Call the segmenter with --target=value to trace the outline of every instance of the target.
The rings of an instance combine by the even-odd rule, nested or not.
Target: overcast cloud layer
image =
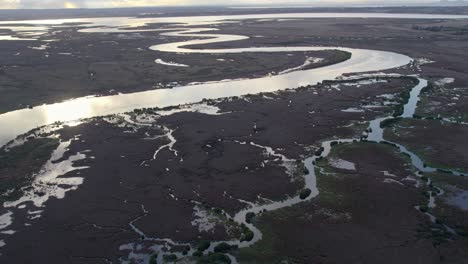
[[[168,5],[172,6],[195,5],[256,5],[273,4],[277,5],[298,4],[323,5],[328,3],[336,5],[341,3],[345,4],[358,3],[380,3],[384,4],[391,1],[379,0],[297,0],[0,0],[0,9],[29,8],[97,8],[101,7],[105,8],[120,7],[145,6],[163,6]],[[411,1],[405,0],[393,0],[391,4],[400,3],[404,4],[409,2],[413,3],[417,2],[421,3],[428,2],[434,2],[430,0],[415,0]]]

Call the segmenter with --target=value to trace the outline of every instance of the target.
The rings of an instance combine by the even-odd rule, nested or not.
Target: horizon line
[[[234,9],[276,9],[283,8],[287,9],[306,8],[374,8],[397,7],[468,7],[468,1],[461,0],[463,1],[445,2],[436,2],[416,3],[418,2],[401,4],[397,3],[383,4],[372,3],[364,4],[353,3],[341,5],[331,3],[329,4],[319,4],[315,5],[305,4],[290,5],[284,4],[285,5],[265,4],[261,5],[257,4],[229,5],[217,4],[218,5],[208,4],[182,5],[135,6],[131,6],[127,7],[123,6],[117,7],[85,7],[67,8],[63,7],[51,8],[0,8],[0,11],[10,11],[14,10],[16,11],[21,10],[25,11],[32,10],[30,11],[45,10],[89,10],[112,9],[127,9],[150,8],[182,8],[205,7],[220,7]]]

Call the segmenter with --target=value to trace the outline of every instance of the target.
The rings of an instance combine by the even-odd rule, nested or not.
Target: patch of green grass
[[[468,212],[448,202],[450,197],[459,191],[468,190],[468,182],[465,177],[461,177],[446,173],[435,172],[433,173],[425,173],[426,177],[431,179],[432,185],[442,189],[445,195],[437,197],[436,204],[438,205],[430,211],[439,220],[456,231],[461,236],[466,236],[468,229],[468,223],[466,220],[468,216]],[[437,189],[432,189],[433,194],[437,192]]]
[[[280,253],[276,250],[276,246],[280,241],[274,232],[272,226],[268,225],[266,221],[263,220],[256,223],[258,228],[262,231],[263,236],[262,240],[250,247],[240,249],[238,261],[241,263],[271,264],[280,263],[277,259],[281,259],[279,255]]]
[[[330,159],[343,157],[344,156],[349,156],[349,153],[355,153],[362,149],[367,149],[374,152],[377,150],[378,153],[390,153],[399,157],[404,165],[408,166],[411,162],[410,158],[399,152],[396,147],[390,144],[385,144],[369,142],[354,142],[350,143],[347,143],[336,145],[331,151],[328,157],[320,160],[316,162],[316,172],[317,184],[319,191],[319,197],[322,202],[331,206],[342,206],[349,200],[341,194],[334,191],[337,182],[347,177],[350,177],[350,174],[344,174],[338,173],[336,168],[332,167],[329,162]],[[354,173],[351,175],[359,175]]]
[[[328,175],[323,175],[317,168],[316,172],[317,178],[317,184],[319,191],[319,199],[325,204],[342,205],[345,201],[345,197],[341,194],[338,193],[334,191],[334,185],[335,185],[338,178],[334,176]]]
[[[468,179],[464,177],[456,176],[450,173],[447,173],[435,172],[433,173],[427,173],[425,174],[426,180],[428,176],[433,182],[435,184],[438,186],[450,185],[455,186],[460,189],[468,189]]]
[[[286,256],[283,250],[285,242],[281,239],[271,221],[278,222],[285,222],[303,215],[305,210],[303,206],[306,203],[302,203],[291,207],[288,207],[273,211],[266,212],[259,216],[257,216],[255,224],[261,231],[263,236],[261,240],[250,247],[240,249],[236,255],[239,263],[248,264],[279,264],[288,263],[292,264],[297,263],[287,256]]]
[[[411,27],[415,30],[418,30],[436,32],[440,32],[458,36],[461,35],[468,35],[468,26],[459,26],[461,27],[447,26],[438,25],[434,26],[415,26]]]
[[[443,163],[437,159],[438,155],[434,151],[434,149],[428,148],[428,146],[424,144],[415,144],[410,141],[402,143],[409,150],[414,153],[423,160],[426,167],[430,167],[440,169],[440,172],[457,171],[455,172],[466,173],[463,169],[448,165]],[[415,120],[405,119],[399,119],[391,124],[395,127],[392,129],[386,129],[384,136],[389,139],[393,141],[398,142],[400,138],[401,131],[411,131],[404,128],[400,128],[395,125],[407,127],[414,125]],[[422,124],[430,124],[430,122],[437,122],[435,121],[428,121],[430,120],[420,121],[419,120],[415,122],[422,122]]]
[[[443,243],[450,241],[452,237],[452,234],[447,231],[441,224],[436,223],[431,225],[419,228],[417,231],[417,237],[427,239],[431,239],[434,246],[436,247],[442,244]]]

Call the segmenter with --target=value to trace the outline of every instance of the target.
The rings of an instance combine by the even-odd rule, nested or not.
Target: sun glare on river
[[[65,2],[64,7],[68,9],[70,9],[77,8],[77,5],[73,3],[69,2]]]
[[[67,122],[76,120],[87,117],[92,116],[93,110],[91,105],[88,100],[84,98],[79,98],[81,99],[72,100],[65,103],[54,104],[49,106],[46,112],[46,121],[50,124],[59,121]]]

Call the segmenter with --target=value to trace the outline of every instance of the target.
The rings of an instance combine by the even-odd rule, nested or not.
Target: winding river
[[[151,50],[164,52],[201,53],[283,52],[339,50],[352,53],[351,59],[330,66],[308,70],[301,70],[279,75],[260,78],[206,83],[177,87],[170,89],[151,90],[137,93],[98,97],[92,96],[5,113],[0,115],[0,146],[31,129],[60,121],[64,122],[105,115],[126,112],[137,108],[154,107],[166,107],[199,102],[203,99],[213,99],[265,92],[270,92],[316,84],[325,80],[332,80],[346,73],[376,72],[404,66],[413,60],[406,55],[383,51],[337,47],[302,46],[298,47],[257,47],[226,49],[193,49],[186,46],[232,41],[245,40],[246,36],[201,33],[216,30],[215,28],[184,28],[184,26],[197,26],[212,25],[249,19],[313,18],[328,17],[377,18],[460,19],[468,16],[443,15],[356,13],[297,13],[293,14],[261,14],[253,15],[182,17],[150,18],[106,18],[17,21],[0,21],[1,28],[9,28],[16,35],[4,36],[0,39],[20,39],[23,32],[12,24],[31,25],[26,32],[31,33],[36,26],[38,35],[69,23],[78,23],[87,28],[81,30],[82,34],[117,33],[148,31],[158,31],[162,35],[173,37],[189,37],[198,38],[187,41],[163,44],[152,46]],[[257,214],[265,210],[274,210],[293,205],[317,196],[319,192],[316,185],[315,168],[314,164],[317,159],[328,156],[333,146],[333,141],[322,142],[323,152],[319,155],[305,159],[304,163],[309,172],[305,177],[305,187],[311,190],[311,194],[304,200],[297,196],[284,201],[274,202],[264,205],[253,205],[249,208],[241,211],[234,216],[233,220],[240,224],[245,224],[254,234],[252,241],[226,241],[227,243],[241,247],[247,247],[262,239],[262,233],[253,225],[246,221],[247,213],[252,212]],[[406,118],[413,116],[421,90],[428,82],[419,78],[419,84],[412,89],[409,102],[405,105],[404,112],[401,117]],[[366,139],[378,143],[384,141],[381,122],[392,117],[374,119],[370,124],[372,131]],[[402,152],[412,155],[413,165],[422,171],[431,171],[436,169],[423,167],[421,160],[402,146],[398,146]],[[147,241],[155,241],[175,245],[172,240],[146,237],[144,233],[133,225],[140,217],[130,223],[131,227]],[[159,29],[140,29],[149,23],[169,23],[172,25]],[[132,250],[129,259],[136,256],[133,251],[137,244],[122,245],[122,250]],[[211,243],[210,252],[221,242]],[[343,139],[337,141],[343,143],[359,139]],[[158,254],[158,263],[162,262],[162,254]],[[236,264],[236,259],[231,256],[231,260]],[[149,256],[145,255],[145,262]]]
[[[419,178],[423,175],[420,172],[435,172],[437,168],[426,167],[421,159],[415,154],[402,145],[391,142],[384,139],[384,129],[381,125],[385,120],[400,118],[413,118],[422,89],[426,87],[428,83],[426,79],[418,78],[418,82],[411,90],[409,100],[405,103],[403,113],[399,116],[379,117],[369,122],[369,134],[363,138],[338,139],[321,142],[322,151],[318,154],[314,155],[303,160],[303,163],[307,171],[304,176],[304,188],[310,190],[309,196],[305,198],[298,195],[285,200],[272,202],[264,204],[259,204],[249,203],[248,207],[236,213],[233,217],[226,216],[240,225],[245,225],[249,230],[253,232],[253,238],[249,241],[241,241],[237,240],[212,242],[206,252],[214,252],[216,246],[224,243],[241,248],[249,247],[261,240],[263,236],[261,231],[253,224],[247,221],[247,215],[251,213],[258,215],[266,211],[272,211],[291,206],[313,199],[319,195],[319,190],[317,185],[316,170],[317,169],[315,165],[318,160],[329,156],[334,146],[341,144],[366,141],[366,142],[385,143],[393,145],[401,152],[410,156],[412,164],[419,171],[415,173],[415,177]],[[150,248],[157,254],[157,263],[164,263],[163,257],[164,253],[163,248],[171,248],[175,246],[186,246],[190,247],[189,256],[196,252],[196,248],[194,248],[189,244],[178,243],[172,240],[146,236],[144,232],[135,227],[134,223],[145,215],[139,217],[130,223],[131,228],[142,237],[142,241],[122,245],[120,249],[130,251],[127,259],[121,261],[124,263],[132,263],[131,261],[140,261],[148,264],[151,254],[140,253],[138,251],[148,249],[144,246],[149,242],[158,243]],[[275,153],[273,149],[250,142],[236,142],[240,144],[249,144],[266,149],[269,155],[279,157],[283,162],[290,159],[280,154]],[[398,78],[400,75],[391,74],[387,75],[377,74],[376,77]],[[228,254],[232,264],[238,264],[237,259],[233,256]],[[436,223],[436,218],[432,215],[426,212],[426,214],[432,222]],[[452,171],[447,171],[455,175],[468,176],[468,175]],[[448,232],[456,234],[452,228],[444,225]],[[431,192],[431,197],[427,204],[434,204],[434,199]],[[179,258],[184,258],[184,254],[175,252],[175,255]],[[420,210],[419,205],[414,208]],[[431,185],[429,180],[426,184]]]
[[[293,13],[291,14],[267,14],[245,15],[144,18],[131,18],[125,17],[42,20],[10,21],[0,21],[0,27],[11,30],[15,35],[11,38],[38,36],[46,32],[56,30],[70,23],[79,24],[85,28],[80,31],[84,33],[120,33],[146,31],[163,31],[162,35],[171,36],[196,37],[201,39],[157,45],[150,48],[153,50],[167,52],[200,53],[280,52],[338,50],[350,52],[352,56],[349,60],[330,66],[308,70],[297,71],[270,77],[182,86],[170,89],[151,90],[136,93],[97,97],[93,96],[78,98],[72,100],[39,106],[29,109],[23,109],[6,113],[0,115],[0,146],[20,135],[34,128],[60,121],[64,122],[104,115],[126,112],[137,108],[154,107],[165,107],[198,102],[204,98],[209,99],[276,91],[308,85],[313,85],[325,80],[332,80],[346,73],[353,73],[373,71],[380,71],[403,66],[411,62],[411,57],[391,52],[371,50],[336,47],[303,46],[299,47],[255,47],[232,49],[195,49],[183,48],[186,46],[242,40],[249,37],[236,35],[210,34],[201,34],[200,32],[216,30],[215,28],[183,28],[183,26],[191,26],[212,25],[249,19],[314,18],[328,17],[351,18],[448,19],[460,19],[468,17],[459,15],[396,14],[362,13]],[[156,29],[140,29],[150,23],[170,23],[170,25]]]

